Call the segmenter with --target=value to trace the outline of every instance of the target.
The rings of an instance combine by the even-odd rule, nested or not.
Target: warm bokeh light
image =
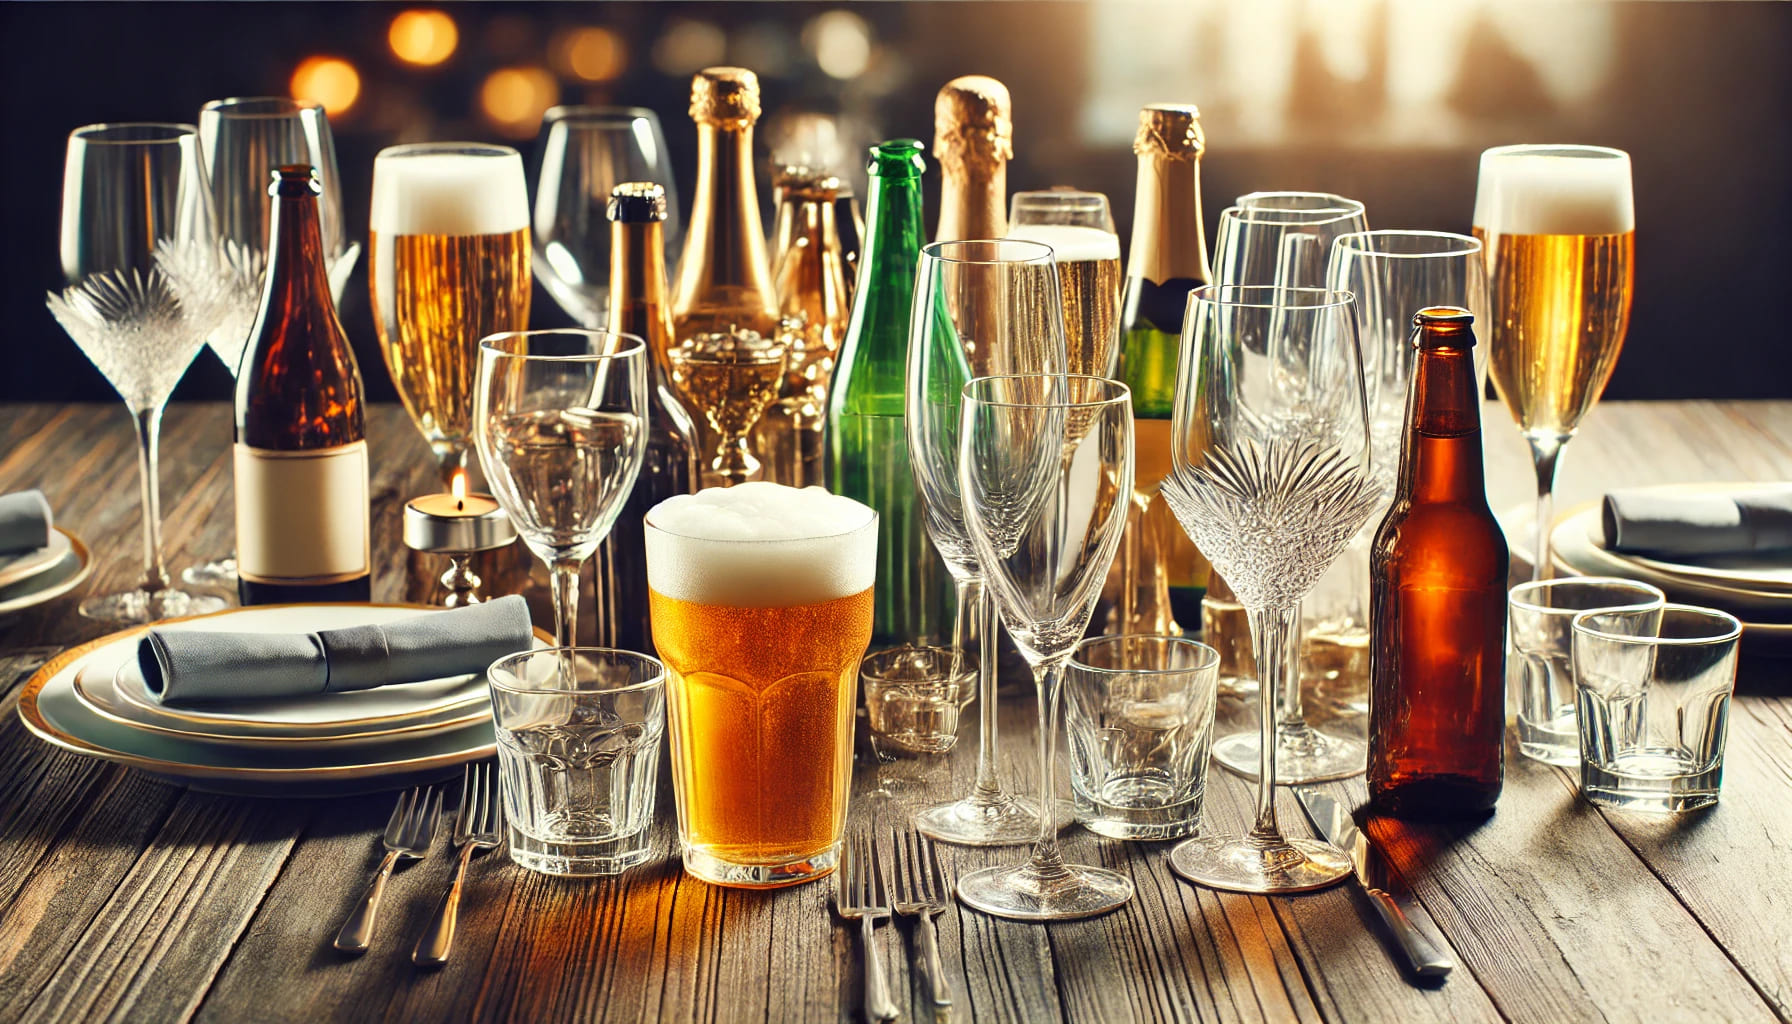
[[[559,83],[550,72],[541,67],[515,67],[496,70],[486,78],[480,89],[480,107],[487,118],[501,131],[514,137],[526,137],[535,133],[544,113],[559,101]]]
[[[339,116],[353,106],[360,94],[360,75],[352,64],[340,58],[313,55],[300,62],[290,78],[290,91],[293,98],[321,104],[329,116]]]
[[[653,44],[652,55],[654,65],[665,74],[677,76],[689,75],[705,67],[720,64],[725,59],[727,39],[721,28],[710,22],[685,19],[678,19],[671,22],[668,28]]]
[[[626,44],[616,33],[601,27],[588,26],[568,30],[557,37],[553,48],[558,66],[567,73],[586,81],[607,81],[617,78],[627,66]]]
[[[824,73],[836,79],[852,79],[863,73],[869,65],[871,54],[870,27],[862,17],[845,10],[832,10],[816,16],[803,29],[803,41]]]
[[[397,15],[389,25],[388,40],[393,54],[401,60],[414,65],[429,66],[440,64],[453,54],[458,44],[458,32],[453,18],[441,10],[407,10]]]

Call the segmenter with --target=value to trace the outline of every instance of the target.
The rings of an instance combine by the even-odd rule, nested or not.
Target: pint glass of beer
[[[837,864],[850,786],[857,671],[872,632],[877,514],[862,503],[812,487],[796,489],[765,481],[668,498],[646,513],[645,532],[651,618],[656,647],[668,671],[667,696],[675,793],[684,866],[694,876],[716,884],[756,888],[795,884],[828,874]]]

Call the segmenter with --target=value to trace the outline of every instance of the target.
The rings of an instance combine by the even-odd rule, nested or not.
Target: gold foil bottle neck
[[[1004,84],[988,76],[970,75],[952,79],[937,93],[935,109],[935,154],[947,174],[968,171],[988,173],[1006,163],[1013,155],[1010,93]]]
[[[1134,153],[1141,156],[1150,155],[1173,160],[1198,160],[1205,150],[1205,138],[1200,124],[1198,108],[1191,104],[1151,104],[1140,110],[1138,131],[1133,146]]]
[[[737,130],[749,128],[757,121],[761,111],[758,80],[754,72],[745,68],[718,66],[703,69],[693,77],[690,114],[695,122]]]

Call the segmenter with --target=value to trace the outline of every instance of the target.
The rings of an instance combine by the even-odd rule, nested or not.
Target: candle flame
[[[463,466],[455,470],[450,480],[450,493],[458,499],[464,498],[468,494],[467,471]]]

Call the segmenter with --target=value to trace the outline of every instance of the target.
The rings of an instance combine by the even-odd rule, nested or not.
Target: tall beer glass
[[[870,507],[815,487],[797,489],[760,481],[670,498],[647,512],[645,530],[651,621],[657,649],[668,671],[668,710],[678,823],[686,871],[714,884],[753,888],[789,885],[825,876],[837,865],[850,791],[856,674],[871,637],[878,519]]]
[[[1473,230],[1485,245],[1491,300],[1489,369],[1496,389],[1531,446],[1538,488],[1532,579],[1552,576],[1551,542],[1553,484],[1559,455],[1609,380],[1626,334],[1634,287],[1634,209],[1629,155],[1621,150],[1590,146],[1522,145],[1487,149],[1481,157]]]
[[[381,348],[397,392],[434,453],[447,491],[463,473],[471,437],[472,399],[480,339],[490,335],[527,329],[531,290],[528,200],[520,155],[508,147],[463,143],[433,143],[389,147],[376,156],[370,220],[370,291]]]

